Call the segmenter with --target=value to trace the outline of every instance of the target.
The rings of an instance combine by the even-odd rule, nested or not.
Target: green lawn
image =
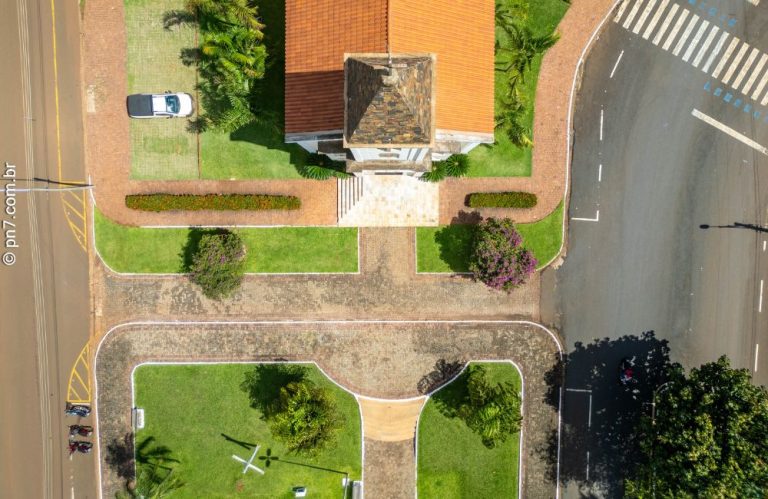
[[[525,149],[513,145],[503,133],[496,133],[496,144],[479,146],[469,153],[470,167],[467,176],[478,177],[531,176],[531,149]],[[569,5],[564,0],[536,0],[530,2],[528,17],[525,23],[532,31],[535,36],[541,36],[552,32],[564,15]],[[526,79],[522,87],[523,100],[527,103],[524,124],[532,129],[534,110],[534,101],[538,76],[542,57],[538,56],[534,61],[530,69],[526,74]],[[495,82],[495,98],[497,106],[506,91],[508,84],[506,75],[497,71]],[[502,2],[507,0],[496,0]]]
[[[462,376],[433,395],[425,406],[420,418],[418,428],[418,468],[417,491],[419,498],[449,499],[454,498],[517,498],[518,494],[519,433],[494,449],[488,449],[482,444],[479,436],[474,433],[458,418],[448,418],[441,413],[438,402],[442,396],[450,397],[463,389]],[[482,363],[492,383],[508,381],[520,389],[521,380],[515,367],[508,363]]]
[[[284,40],[285,20],[284,1],[261,2],[259,10],[264,25],[265,43],[268,49],[268,64],[264,79],[260,83],[262,90],[259,97],[260,113],[274,115],[278,125],[272,127],[251,125],[231,133],[206,132],[198,135],[187,130],[188,119],[159,119],[131,120],[131,178],[138,179],[171,180],[188,179],[290,179],[301,178],[297,169],[305,164],[310,154],[296,144],[285,144],[282,130],[284,99]],[[196,73],[194,66],[185,66],[180,59],[181,50],[195,47],[195,30],[190,27],[163,29],[163,13],[184,8],[185,0],[125,0],[127,46],[127,72],[129,93],[161,92],[170,90],[190,93],[199,105],[195,91]],[[200,153],[198,162],[198,139]]]
[[[417,272],[468,272],[468,267],[474,230],[474,225],[448,225],[437,227],[420,227],[416,229],[417,239]],[[563,206],[562,202],[551,214],[538,222],[526,224],[518,224],[517,228],[523,237],[525,246],[532,251],[540,266],[549,262],[559,251],[562,241]]]
[[[247,261],[246,272],[253,273],[329,272],[354,272],[358,271],[357,228],[315,227],[276,227],[272,228],[244,228],[235,230],[243,239],[247,248]],[[95,215],[96,247],[107,265],[117,272],[132,273],[182,273],[190,257],[189,246],[199,240],[201,229],[187,228],[144,228],[124,226],[113,222],[96,210]]]
[[[310,496],[337,499],[342,496],[342,475],[329,470],[348,472],[351,479],[360,479],[362,466],[361,427],[359,409],[354,397],[332,383],[313,365],[307,364],[309,379],[330,390],[345,421],[343,429],[339,432],[336,445],[311,458],[286,454],[284,446],[273,439],[266,423],[260,419],[261,413],[250,406],[249,395],[240,389],[245,373],[253,369],[255,364],[226,364],[222,365],[147,365],[137,368],[134,374],[136,405],[145,410],[145,428],[136,432],[137,445],[149,437],[155,438],[154,445],[167,447],[178,462],[176,471],[186,484],[172,494],[172,498],[220,498],[237,496],[267,498],[293,498],[291,487],[306,486]],[[230,456],[250,457],[251,451],[224,437],[242,442],[261,445],[259,457],[265,456],[268,449],[280,460],[272,462],[264,475],[249,472],[243,476],[242,466]],[[255,465],[265,468],[263,459]],[[301,465],[317,466],[326,469],[316,469]]]

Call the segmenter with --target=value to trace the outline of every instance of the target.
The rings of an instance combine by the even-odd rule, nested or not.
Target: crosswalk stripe
[[[745,94],[748,94],[761,72],[763,68],[768,60],[768,54],[763,54],[758,63],[752,71],[750,77],[744,86],[741,91]]]
[[[652,18],[649,24],[642,35],[643,39],[648,39],[653,30],[658,23],[662,15],[666,9],[670,0],[662,0],[662,1],[658,9]]]
[[[645,22],[655,6],[658,0],[650,0],[648,4],[645,8],[642,14],[635,25],[632,31],[633,33],[637,34]]]
[[[735,71],[738,67],[746,52],[749,48],[749,44],[743,42],[743,44],[735,56],[722,80],[724,84],[728,84],[731,78]]]
[[[674,19],[675,15],[679,8],[679,4],[673,4],[671,8],[662,25],[652,41],[653,44],[656,45],[660,42],[669,26]]]
[[[614,22],[619,22],[628,5],[630,0],[623,0],[623,1],[619,7],[616,15],[614,18]]]
[[[704,20],[700,26],[696,34],[686,50],[682,58],[684,62],[688,62],[695,49],[703,36],[706,29],[709,25],[709,21]]]
[[[768,70],[767,68],[760,82],[753,93],[751,97],[753,100],[757,100],[757,99],[760,95],[768,82]]]
[[[768,104],[768,92],[766,92],[766,93],[762,100],[761,101],[761,105],[764,106],[767,104]]]
[[[738,89],[759,52],[758,48],[754,48],[747,59],[733,84],[733,88]]]
[[[673,27],[669,35],[665,41],[662,47],[664,50],[668,50],[672,42],[676,36],[680,29],[684,23],[689,13],[688,9],[683,9],[677,21]]]
[[[703,44],[699,50],[692,64],[697,68],[715,37],[719,30],[719,26],[713,26]]]
[[[723,32],[715,47],[707,60],[707,61],[702,69],[706,74],[717,56],[720,52],[725,42],[729,35],[729,32]]]
[[[718,78],[720,73],[733,52],[736,46],[740,40],[737,38],[733,38],[712,74],[712,77]]]
[[[635,17],[640,7],[644,0],[636,0],[633,6],[625,20],[622,26],[627,30],[632,21]]]
[[[698,15],[694,14],[687,26],[678,42],[673,51],[673,55],[678,56],[681,50],[699,19]]]

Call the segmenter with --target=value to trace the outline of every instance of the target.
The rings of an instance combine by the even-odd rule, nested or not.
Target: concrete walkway
[[[94,368],[98,382],[97,399],[100,447],[103,451],[109,443],[130,432],[131,384],[130,376],[134,366],[145,361],[315,361],[334,381],[361,395],[382,398],[406,398],[419,396],[420,379],[432,372],[439,360],[463,363],[473,359],[506,359],[514,361],[521,369],[524,382],[523,471],[523,498],[550,498],[555,496],[555,485],[552,478],[556,456],[551,446],[558,429],[557,398],[551,399],[547,373],[554,369],[559,359],[559,349],[553,337],[541,328],[527,323],[493,322],[488,323],[404,322],[361,322],[188,324],[178,323],[125,325],[112,331],[100,345]],[[381,434],[365,435],[365,491],[368,498],[413,498],[415,484],[414,442],[412,437],[397,441],[373,439]],[[101,454],[104,497],[112,497],[121,484]],[[409,426],[415,420],[405,415],[417,408],[413,405],[401,415]]]

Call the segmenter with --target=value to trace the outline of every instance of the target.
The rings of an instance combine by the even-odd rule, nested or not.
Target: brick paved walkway
[[[471,192],[516,190],[536,193],[538,197],[538,206],[527,210],[515,210],[493,209],[478,210],[484,216],[508,216],[521,223],[537,221],[543,218],[554,210],[563,198],[566,184],[566,174],[569,169],[568,156],[571,145],[568,136],[571,90],[582,52],[601,21],[618,0],[572,0],[571,5],[557,29],[561,36],[558,42],[545,53],[540,70],[535,99],[535,111],[533,131],[534,141],[532,164],[532,175],[528,177],[449,179],[442,182],[440,196],[440,224],[448,224],[462,211],[471,211],[463,205],[466,195]]]
[[[84,78],[88,102],[86,120],[86,156],[87,168],[95,185],[94,194],[99,208],[110,218],[120,223],[134,225],[331,225],[336,223],[336,204],[337,188],[335,180],[320,182],[308,180],[202,181],[130,181],[129,119],[125,111],[127,88],[125,69],[126,38],[122,0],[101,0],[85,3],[83,57]],[[615,0],[574,0],[559,28],[561,39],[545,55],[540,72],[535,103],[533,166],[531,177],[461,179],[447,179],[440,184],[440,223],[450,223],[464,208],[464,198],[469,192],[495,190],[522,190],[536,193],[540,203],[531,210],[481,210],[482,215],[509,215],[519,222],[529,222],[541,219],[552,211],[562,199],[565,188],[569,144],[567,135],[571,87],[581,53],[598,24]],[[213,192],[240,192],[292,194],[302,198],[303,209],[293,212],[212,213],[144,213],[127,209],[123,203],[125,194],[157,191],[206,193]]]
[[[438,360],[463,363],[473,359],[512,359],[522,370],[524,382],[523,471],[523,498],[554,498],[555,485],[549,476],[551,454],[546,453],[551,439],[557,430],[557,411],[547,400],[546,374],[559,359],[556,343],[545,331],[535,326],[521,323],[360,323],[287,323],[278,324],[251,324],[189,325],[182,324],[128,325],[112,332],[101,346],[94,366],[98,382],[97,404],[98,408],[100,448],[130,432],[130,375],[134,366],[145,361],[255,361],[275,360],[314,361],[337,382],[359,394],[385,398],[403,398],[417,396],[420,379],[432,371]],[[373,499],[414,497],[414,441],[386,442],[366,438],[365,486],[366,496]],[[113,497],[120,483],[102,456],[104,497]]]

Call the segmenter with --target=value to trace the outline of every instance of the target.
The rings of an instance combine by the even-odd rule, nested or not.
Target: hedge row
[[[465,205],[472,208],[530,208],[536,206],[537,202],[536,194],[524,192],[481,192],[479,193],[470,193],[467,197]]]
[[[126,207],[137,210],[157,212],[179,210],[191,211],[206,210],[246,210],[250,211],[269,210],[298,210],[302,204],[298,197],[281,195],[242,194],[206,194],[202,195],[157,193],[155,194],[146,194],[126,195],[125,200]]]

